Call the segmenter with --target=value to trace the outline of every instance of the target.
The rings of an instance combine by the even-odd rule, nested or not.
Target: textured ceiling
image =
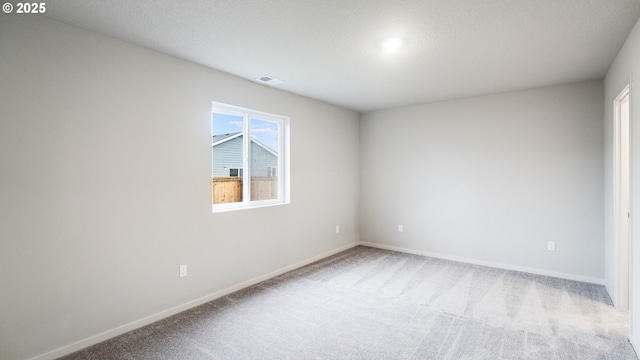
[[[248,79],[267,75],[286,81],[277,88],[318,99],[358,111],[366,111],[513,90],[602,78],[640,15],[640,0],[289,0],[117,0],[101,1],[79,0],[51,0],[46,3],[48,17],[191,61]],[[383,53],[378,44],[388,36],[403,36],[407,44],[394,54]]]

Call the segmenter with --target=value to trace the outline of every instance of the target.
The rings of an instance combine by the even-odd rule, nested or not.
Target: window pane
[[[250,118],[250,133],[251,141],[249,145],[251,162],[250,172],[251,178],[251,201],[278,199],[278,173],[274,169],[279,168],[279,164],[280,158],[279,154],[280,134],[279,124],[277,122],[264,120],[255,118]]]
[[[243,166],[243,153],[244,149],[243,136],[243,116],[239,115],[232,115],[213,113],[212,128],[213,132],[212,143],[212,164],[213,204],[242,202],[243,184],[243,175],[241,170]]]
[[[213,102],[212,117],[212,194],[213,212],[245,208],[289,203],[289,169],[288,138],[289,118],[225,104]]]

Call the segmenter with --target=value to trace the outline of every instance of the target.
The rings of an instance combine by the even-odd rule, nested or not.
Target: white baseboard
[[[559,272],[545,270],[541,269],[525,267],[515,265],[499,263],[468,258],[449,255],[425,251],[410,249],[382,244],[359,241],[359,244],[365,246],[401,252],[432,257],[460,262],[509,270],[564,279],[590,283],[601,285],[605,284],[604,279],[585,276]]]
[[[314,262],[359,245],[357,242],[352,243],[324,253],[282,268],[244,282],[171,308],[101,333],[76,342],[37,356],[28,360],[52,360],[72,353],[85,348],[144,326],[181,312],[227,295],[231,293],[283,274]]]
[[[637,345],[640,345],[635,341],[633,336],[630,336],[629,339],[629,341],[631,345],[636,353],[637,355],[638,353],[638,349],[640,349]]]
[[[52,360],[70,354],[74,352],[155,322],[189,309],[219,298],[234,292],[272,278],[359,245],[443,259],[509,270],[584,282],[604,285],[604,279],[537,269],[473,259],[399,247],[361,241],[352,243],[285,267],[219,291],[157,313],[101,333],[51,351],[29,359],[30,360]],[[636,348],[634,341],[630,339],[632,345]]]

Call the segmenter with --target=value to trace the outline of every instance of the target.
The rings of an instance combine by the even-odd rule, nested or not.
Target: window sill
[[[216,205],[212,205],[212,213],[218,213],[234,211],[243,210],[271,207],[277,206],[288,205],[291,203],[289,202],[269,202],[267,203],[263,203],[252,205],[246,206],[248,205],[240,205],[230,204],[229,206],[223,205],[224,206]]]

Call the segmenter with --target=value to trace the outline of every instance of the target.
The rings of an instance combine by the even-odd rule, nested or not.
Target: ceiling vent
[[[254,80],[260,83],[262,83],[270,85],[278,85],[284,83],[284,81],[268,76],[261,76],[254,79]]]

